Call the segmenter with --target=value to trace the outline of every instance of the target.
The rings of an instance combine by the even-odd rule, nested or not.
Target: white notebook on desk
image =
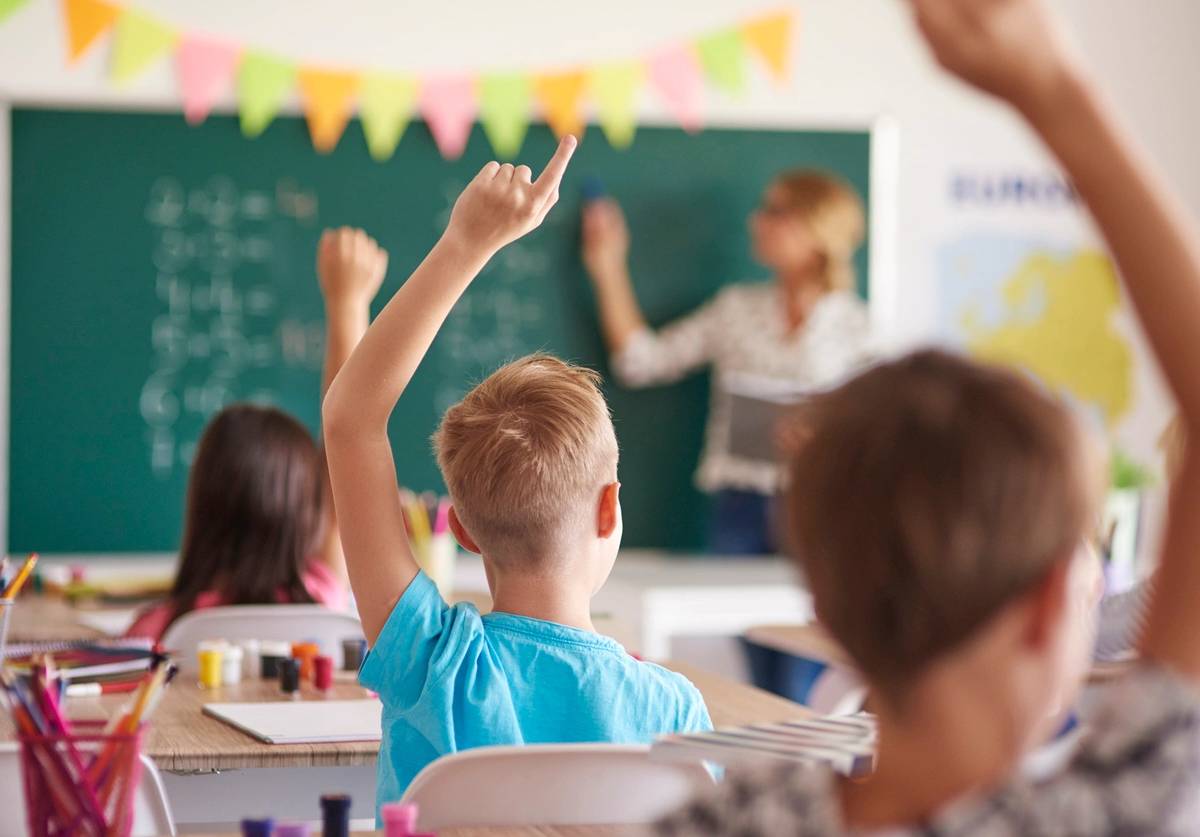
[[[310,700],[245,703],[212,703],[203,705],[203,712],[264,742],[274,744],[331,743],[381,740],[381,702],[375,698],[354,700]]]

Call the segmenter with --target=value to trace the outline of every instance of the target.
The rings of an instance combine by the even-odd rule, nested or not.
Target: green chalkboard
[[[436,240],[456,193],[492,154],[477,125],[462,160],[441,160],[424,124],[414,124],[389,163],[370,160],[357,122],[328,157],[313,152],[302,120],[281,117],[256,141],[242,138],[234,118],[220,115],[193,129],[177,115],[15,109],[12,113],[11,361],[8,550],[59,553],[170,551],[177,546],[189,459],[207,417],[229,400],[256,399],[279,404],[316,431],[323,320],[312,264],[317,237],[325,225],[362,225],[390,251],[390,274],[378,305],[394,290]],[[631,150],[614,151],[592,127],[576,155],[559,203],[541,230],[501,253],[459,304],[392,419],[391,431],[400,483],[419,489],[441,487],[428,440],[443,409],[500,362],[541,348],[606,371],[591,293],[578,258],[579,184],[593,174],[625,205],[634,234],[632,268],[647,315],[656,324],[685,313],[727,282],[763,277],[749,257],[745,220],[774,172],[803,164],[840,172],[868,199],[869,137],[865,132],[710,130],[693,136],[668,128],[642,128]],[[704,542],[705,499],[691,487],[706,414],[707,378],[699,374],[677,386],[634,392],[608,387],[621,446],[626,545],[694,550]],[[520,156],[538,168],[555,142],[545,126],[534,126]],[[858,267],[866,288],[866,247]]]

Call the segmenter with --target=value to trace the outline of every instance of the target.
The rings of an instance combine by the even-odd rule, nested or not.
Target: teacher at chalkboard
[[[628,267],[629,233],[619,205],[608,197],[589,201],[583,209],[583,261],[596,290],[602,329],[616,379],[625,386],[642,387],[673,382],[704,366],[713,367],[712,392],[704,452],[696,475],[698,488],[714,495],[709,543],[711,551],[726,554],[760,554],[774,551],[769,505],[781,479],[776,457],[748,457],[734,435],[734,392],[747,379],[798,392],[833,385],[865,361],[869,350],[869,323],[866,308],[855,292],[853,257],[864,236],[863,206],[854,191],[840,179],[820,171],[796,170],[780,174],[768,187],[749,221],[754,258],[772,273],[774,281],[730,284],[697,310],[657,330],[648,326],[635,294]]]

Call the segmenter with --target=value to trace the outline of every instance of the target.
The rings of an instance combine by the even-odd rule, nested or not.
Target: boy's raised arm
[[[323,406],[323,424],[334,498],[350,579],[366,636],[373,644],[395,604],[419,571],[407,539],[387,430],[389,416],[457,299],[496,251],[537,227],[557,200],[559,185],[576,144],[570,135],[564,139],[536,183],[528,167],[489,162],[458,198],[442,238],[382,311],[329,387]]]
[[[1195,224],[1116,122],[1105,102],[1087,79],[1040,0],[911,0],[920,26],[940,63],[963,79],[1012,103],[1022,112],[1067,170],[1098,224],[1124,278],[1124,284],[1178,406],[1189,440],[1200,440],[1200,242]],[[1200,682],[1200,535],[1200,446],[1189,444],[1172,490],[1165,540],[1148,625],[1139,645],[1142,654]]]

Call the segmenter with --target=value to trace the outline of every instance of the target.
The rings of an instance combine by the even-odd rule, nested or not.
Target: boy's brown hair
[[[884,699],[901,704],[907,686],[928,664],[969,637],[1008,602],[1039,580],[1056,562],[1072,555],[1090,525],[1094,502],[1088,456],[1075,421],[1063,405],[1016,372],[979,364],[929,349],[872,368],[812,403],[803,418],[812,432],[792,463],[787,501],[790,538],[813,591],[819,617]]]
[[[594,523],[601,487],[616,480],[617,442],[608,408],[599,387],[599,374],[539,352],[504,365],[472,389],[460,402],[447,410],[433,440],[437,458],[460,520],[490,556],[512,554],[532,558],[555,547],[555,542],[569,526]]]

